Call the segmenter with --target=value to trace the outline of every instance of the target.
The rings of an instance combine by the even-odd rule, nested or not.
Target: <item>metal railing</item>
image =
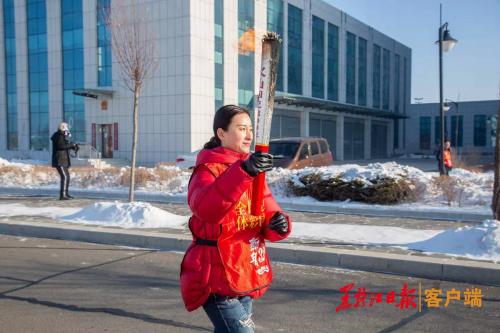
[[[93,160],[97,163],[93,164],[96,168],[100,168],[101,166],[101,152],[97,151],[91,144],[85,143],[78,143],[79,147],[79,149],[75,157],[79,160]]]

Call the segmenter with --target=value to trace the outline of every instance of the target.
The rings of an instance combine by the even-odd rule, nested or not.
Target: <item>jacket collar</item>
[[[205,149],[201,150],[197,157],[196,166],[207,163],[213,163],[232,164],[240,160],[244,160],[250,155],[245,153],[243,154],[227,148],[221,147],[217,147],[212,149]]]

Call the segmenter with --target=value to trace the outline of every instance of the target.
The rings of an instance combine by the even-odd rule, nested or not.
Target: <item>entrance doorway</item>
[[[96,148],[101,154],[102,158],[113,158],[113,124],[98,124],[97,127]]]

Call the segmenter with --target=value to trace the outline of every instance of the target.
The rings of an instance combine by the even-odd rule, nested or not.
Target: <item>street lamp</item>
[[[456,109],[456,114],[455,141],[455,146],[458,156],[459,138],[459,103],[449,99],[446,99],[445,102],[444,106],[445,110],[443,111],[447,111],[451,108],[450,107],[452,103],[455,107]]]
[[[445,131],[444,116],[443,87],[443,78],[442,74],[443,68],[443,51],[447,52],[447,51],[451,50],[458,41],[450,36],[448,28],[448,23],[441,24],[442,12],[442,4],[440,4],[440,17],[439,38],[437,42],[435,42],[439,44],[439,78],[440,100],[440,106],[439,110],[440,114],[441,128],[440,132],[441,136],[440,141],[441,156],[440,173],[441,175],[445,174],[444,161],[444,135]]]

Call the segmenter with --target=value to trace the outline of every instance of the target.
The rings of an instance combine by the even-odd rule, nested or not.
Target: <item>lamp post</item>
[[[440,4],[440,17],[439,38],[437,42],[435,42],[439,44],[439,78],[440,100],[440,110],[439,108],[441,125],[440,134],[441,134],[440,141],[440,150],[441,157],[440,170],[440,174],[443,175],[445,174],[444,161],[444,135],[445,131],[444,116],[443,87],[443,77],[442,73],[443,69],[443,51],[446,52],[452,49],[458,41],[450,36],[448,28],[448,21],[441,25],[442,19],[442,4]]]
[[[457,152],[457,156],[458,154],[459,140],[459,103],[449,99],[446,99],[444,109],[445,107],[445,111],[448,111],[451,104],[452,104],[455,106],[456,110],[455,139],[455,148]],[[452,133],[451,133],[452,135],[454,134]]]

